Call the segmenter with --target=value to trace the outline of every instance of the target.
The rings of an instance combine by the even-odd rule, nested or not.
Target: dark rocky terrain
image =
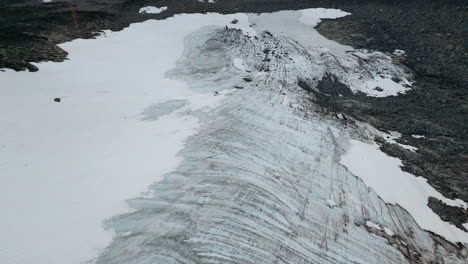
[[[400,142],[419,147],[416,153],[386,143],[382,148],[388,154],[403,159],[404,170],[426,178],[432,186],[447,197],[468,200],[468,141],[467,137],[468,121],[467,103],[468,99],[467,40],[467,21],[468,7],[460,1],[408,1],[396,4],[366,4],[345,9],[353,14],[340,19],[323,21],[317,30],[327,37],[357,48],[365,48],[392,53],[396,49],[403,49],[407,55],[400,62],[410,68],[415,75],[416,84],[412,90],[406,94],[394,97],[374,98],[361,95],[348,93],[341,97],[336,92],[316,94],[319,104],[332,111],[345,113],[355,118],[369,123],[383,131],[397,131],[403,134]],[[461,213],[443,209],[443,204],[432,202],[428,205],[444,219],[449,219],[460,227],[462,223],[468,222],[467,212]],[[322,86],[328,91],[336,91],[340,86],[325,79]],[[410,135],[424,135],[425,139],[417,139]]]
[[[416,83],[413,89],[405,95],[383,98],[375,98],[349,92],[348,88],[326,77],[320,85],[321,92],[316,93],[316,102],[329,112],[341,112],[358,120],[365,121],[383,131],[397,131],[402,133],[401,142],[416,146],[419,150],[414,153],[393,145],[384,144],[382,148],[388,154],[402,159],[406,170],[416,175],[426,177],[431,185],[447,197],[468,200],[468,182],[467,99],[468,72],[467,67],[467,19],[468,8],[465,1],[454,0],[450,1],[423,0],[407,1],[365,1],[323,0],[315,1],[297,0],[218,0],[215,4],[201,3],[196,0],[163,1],[139,0],[75,0],[46,3],[40,1],[25,0],[21,1],[0,1],[0,68],[35,71],[39,70],[30,62],[53,61],[63,61],[68,54],[56,45],[77,38],[93,38],[99,31],[107,29],[120,30],[133,23],[151,19],[163,19],[178,13],[214,12],[225,13],[248,12],[268,12],[285,9],[299,9],[313,7],[339,8],[353,14],[340,19],[323,21],[318,28],[321,33],[330,39],[359,48],[372,49],[392,53],[396,48],[406,51],[406,57],[400,61],[414,72]],[[448,219],[459,226],[468,221],[467,212],[454,211],[437,201],[430,201],[429,205],[444,219]],[[140,15],[137,10],[146,5],[169,6],[167,11],[157,15]],[[424,135],[425,139],[412,138],[413,134]]]

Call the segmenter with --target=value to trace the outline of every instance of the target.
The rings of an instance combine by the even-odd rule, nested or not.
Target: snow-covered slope
[[[147,21],[116,33],[109,32],[95,40],[78,40],[61,46],[70,52],[70,60],[59,64],[53,63],[39,64],[39,73],[1,72],[0,79],[9,86],[1,91],[2,123],[7,124],[0,134],[6,145],[1,153],[1,203],[10,213],[1,220],[2,250],[0,261],[7,263],[37,263],[38,256],[43,263],[75,263],[97,256],[96,251],[105,247],[111,236],[100,228],[101,220],[113,216],[104,223],[115,235],[110,245],[93,261],[100,263],[388,263],[430,262],[463,263],[467,253],[467,248],[447,241],[468,243],[467,233],[436,218],[437,226],[420,225],[436,235],[421,229],[417,216],[403,204],[387,204],[385,198],[356,171],[341,164],[352,142],[370,140],[375,133],[323,113],[314,105],[312,92],[321,78],[328,75],[369,96],[392,96],[410,89],[411,73],[393,62],[392,55],[373,51],[358,50],[330,41],[319,35],[313,27],[322,18],[335,18],[347,14],[338,10],[312,9],[301,11],[286,11],[269,14],[201,15],[180,15],[161,21]],[[428,193],[416,184],[411,197],[426,198]],[[404,81],[387,86],[379,83],[392,81],[393,76]],[[61,104],[51,101],[56,96],[63,98]],[[127,209],[122,200],[132,198]]]
[[[50,264],[77,263],[92,258],[109,243],[113,235],[112,230],[104,230],[101,223],[104,219],[129,210],[124,200],[138,196],[178,164],[177,152],[182,149],[184,139],[193,134],[199,125],[196,116],[188,114],[197,109],[206,110],[220,102],[224,95],[214,97],[211,93],[198,93],[191,89],[183,82],[165,77],[166,72],[175,66],[184,49],[184,38],[190,33],[206,26],[223,26],[239,16],[203,15],[177,16],[163,21],[150,21],[133,25],[123,32],[108,32],[95,40],[78,40],[60,45],[70,53],[69,60],[62,63],[42,63],[36,65],[41,69],[37,73],[6,71],[0,73],[0,172],[0,207],[6,210],[0,219],[0,263],[46,263]],[[54,102],[55,97],[62,98],[60,103]],[[245,15],[243,24],[248,22]]]

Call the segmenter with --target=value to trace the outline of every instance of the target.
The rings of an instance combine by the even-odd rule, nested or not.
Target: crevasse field
[[[377,97],[396,96],[412,88],[411,72],[393,63],[393,58],[401,55],[354,49],[326,39],[313,28],[321,19],[347,16],[345,12],[332,9],[309,9],[265,14],[182,14],[163,20],[151,20],[133,25],[120,32],[107,31],[96,39],[71,41],[60,46],[70,54],[64,63],[39,63],[39,73],[0,71],[2,86],[0,93],[0,205],[4,211],[0,220],[0,263],[10,264],[115,263],[387,263],[407,263],[418,254],[422,262],[465,263],[454,243],[468,244],[468,233],[440,219],[427,205],[428,196],[433,196],[452,206],[468,207],[463,201],[444,198],[423,179],[402,171],[401,161],[383,153],[373,138],[382,137],[395,144],[394,137],[361,122],[343,122],[344,117],[325,114],[312,102],[310,93],[298,86],[298,82],[307,82],[312,90],[324,76],[332,75],[354,91]],[[162,12],[167,9],[161,7],[144,10]],[[403,80],[400,84],[391,80],[396,76]],[[60,103],[52,102],[55,97],[63,99]],[[441,238],[453,243],[440,243]]]

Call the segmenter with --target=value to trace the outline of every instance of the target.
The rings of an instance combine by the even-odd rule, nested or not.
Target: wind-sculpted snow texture
[[[411,79],[410,73],[393,62],[391,56],[376,52],[355,51],[347,47],[314,47],[313,25],[300,20],[300,12],[281,12],[272,14],[248,17],[256,31],[255,37],[237,29],[206,28],[189,36],[186,41],[185,52],[168,76],[185,81],[197,91],[218,94],[234,87],[239,89],[226,95],[220,106],[211,111],[195,113],[201,124],[197,134],[190,137],[179,155],[183,159],[176,170],[166,175],[164,180],[150,187],[152,195],[128,201],[134,212],[112,218],[106,224],[118,234],[109,247],[95,262],[102,264],[118,263],[349,263],[466,263],[467,249],[463,244],[453,244],[438,235],[422,230],[409,213],[399,206],[387,204],[372,190],[340,164],[340,159],[349,146],[349,139],[366,140],[368,132],[341,119],[324,115],[314,104],[311,91],[325,74],[336,76],[342,82],[350,85],[352,90],[367,92],[365,84],[374,81],[373,77]],[[292,29],[283,32],[275,24],[289,25]],[[242,60],[245,70],[233,64]],[[317,42],[327,43],[324,39],[316,37]],[[396,95],[395,90],[386,95]],[[300,27],[295,34],[294,26]]]

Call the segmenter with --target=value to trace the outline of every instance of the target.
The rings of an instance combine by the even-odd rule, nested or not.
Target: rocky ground
[[[318,29],[324,35],[341,43],[351,45],[358,48],[365,48],[389,52],[399,49],[406,51],[406,57],[400,62],[407,66],[415,73],[416,86],[405,95],[394,97],[374,98],[361,95],[347,94],[341,97],[334,93],[318,93],[318,102],[324,107],[333,111],[346,113],[359,120],[363,120],[384,131],[390,130],[402,132],[402,142],[415,146],[419,149],[416,153],[391,145],[384,145],[383,150],[390,155],[400,157],[405,165],[404,169],[414,174],[427,178],[432,186],[448,197],[468,200],[468,176],[466,168],[468,164],[467,117],[468,82],[466,33],[468,8],[464,7],[461,1],[409,1],[399,4],[367,4],[343,9],[354,14],[337,20],[324,21]],[[468,213],[444,210],[433,201],[428,204],[444,219],[450,219],[460,227],[468,218]],[[337,88],[337,84],[324,80],[323,87],[328,90]],[[424,135],[425,139],[412,137],[412,135]]]
[[[468,176],[466,170],[468,163],[467,118],[467,85],[468,81],[467,60],[467,9],[462,1],[398,1],[357,1],[321,0],[317,1],[265,0],[220,0],[213,4],[194,0],[164,1],[140,0],[135,1],[123,0],[75,0],[46,3],[39,1],[0,1],[0,68],[35,71],[39,70],[30,62],[51,61],[63,61],[68,54],[56,45],[77,38],[91,38],[104,29],[120,30],[132,23],[152,19],[163,19],[178,13],[214,12],[226,13],[247,12],[265,12],[286,9],[299,9],[311,7],[322,7],[339,8],[353,14],[337,20],[322,21],[318,31],[330,39],[359,48],[367,48],[391,53],[396,49],[404,50],[407,56],[400,61],[414,72],[416,83],[413,89],[405,95],[382,98],[367,97],[361,94],[352,94],[347,87],[333,81],[332,77],[323,79],[320,91],[315,93],[317,103],[328,112],[340,112],[357,120],[365,121],[383,131],[397,131],[402,133],[401,142],[418,147],[418,151],[414,153],[394,145],[383,144],[384,151],[403,160],[405,170],[428,179],[430,184],[447,197],[468,200]],[[461,224],[468,222],[468,212],[461,210],[453,210],[437,200],[430,200],[429,205],[442,217],[462,228]],[[168,6],[168,11],[155,15],[140,15],[137,10],[146,5]],[[424,139],[411,137],[413,135],[425,135]]]

